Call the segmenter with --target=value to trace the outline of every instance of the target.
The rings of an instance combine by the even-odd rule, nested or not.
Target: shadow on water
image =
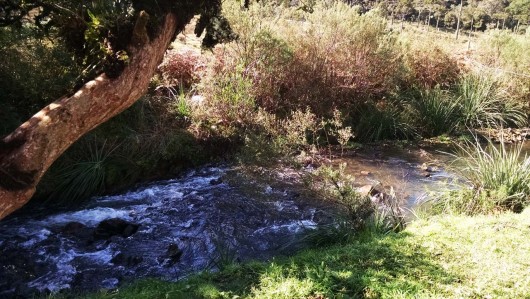
[[[155,182],[123,194],[94,198],[76,210],[45,213],[20,213],[0,223],[0,298],[29,297],[50,292],[73,291],[85,292],[101,289],[112,289],[134,279],[152,277],[174,281],[201,270],[221,268],[227,262],[257,259],[266,260],[277,255],[297,251],[296,247],[284,248],[286,244],[296,239],[302,232],[315,229],[318,225],[333,222],[327,211],[329,207],[301,194],[289,186],[270,186],[235,174],[229,179],[232,170],[227,167],[206,167],[191,172],[179,179]],[[248,186],[249,190],[242,190],[241,185]]]

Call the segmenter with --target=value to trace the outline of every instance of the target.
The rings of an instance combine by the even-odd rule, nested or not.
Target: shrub
[[[293,111],[287,118],[282,119],[273,114],[268,112],[263,109],[259,109],[254,115],[253,121],[249,130],[245,132],[245,146],[240,156],[243,162],[262,163],[260,162],[270,163],[271,157],[280,156],[288,159],[295,154],[309,149],[315,141],[317,132],[322,128],[315,115],[308,108],[304,111],[300,110]]]
[[[300,66],[304,66],[307,71],[297,78],[302,91],[312,91],[324,85],[323,92],[315,92],[315,98],[312,93],[304,94],[298,98],[314,100],[315,111],[332,111],[332,107],[341,108],[348,108],[367,98],[377,98],[394,90],[395,84],[402,73],[402,57],[395,36],[386,30],[386,21],[374,13],[359,15],[357,11],[350,6],[334,1],[332,5],[315,8],[315,12],[307,16],[307,21],[310,25],[304,34],[295,35],[292,40],[296,47],[295,58]],[[313,78],[320,78],[318,84],[313,83]],[[324,100],[329,103],[327,107],[323,105]]]
[[[489,34],[481,36],[479,42],[480,46],[478,47],[481,60],[489,65],[524,74],[528,74],[530,70],[530,57],[527,55],[530,51],[530,42],[527,37],[511,33],[507,31],[499,30],[492,30]]]
[[[0,137],[2,137],[8,134],[18,127],[22,122],[19,116],[14,107],[6,103],[2,103],[2,109],[0,109],[0,119],[2,120],[0,123]]]
[[[165,56],[164,61],[159,68],[166,86],[170,87],[189,88],[200,80],[200,72],[204,70],[206,64],[202,62],[198,53],[189,50],[181,53],[177,52],[172,52]]]
[[[280,157],[288,160],[295,157],[294,161],[306,163],[309,159],[313,159],[315,154],[322,150],[321,145],[339,144],[342,150],[354,135],[351,128],[343,124],[342,114],[337,110],[334,111],[332,118],[319,118],[307,108],[303,110],[292,111],[287,117],[281,118],[261,108],[260,107],[253,117],[243,133],[245,140],[244,147],[239,157],[244,163],[269,163],[275,160],[274,157]]]
[[[340,237],[347,238],[357,233],[362,232],[385,233],[392,231],[397,231],[403,228],[404,222],[398,202],[392,189],[388,195],[383,195],[388,197],[385,204],[378,204],[372,201],[370,197],[359,194],[354,186],[355,178],[347,173],[346,162],[336,166],[321,166],[314,175],[314,181],[318,182],[315,186],[320,184],[320,190],[325,197],[337,203],[344,208],[346,212],[345,217],[337,214],[337,222],[331,227],[327,227],[316,231],[312,237],[312,241],[322,244],[328,243],[334,243],[329,237]],[[334,240],[334,242],[340,242],[342,240]]]
[[[245,75],[241,66],[237,66],[235,70],[224,70],[212,77],[208,78],[199,91],[202,94],[206,94],[207,96],[203,103],[192,107],[192,116],[195,120],[195,125],[207,126],[218,131],[222,129],[228,130],[224,135],[229,136],[233,131],[252,123],[251,120],[256,110],[256,104],[252,92],[253,85],[251,79]]]
[[[293,53],[288,44],[282,39],[275,36],[270,30],[263,30],[257,32],[247,46],[240,59],[245,68],[244,73],[252,82],[251,94],[256,100],[258,105],[269,111],[278,111],[286,104],[280,100],[284,98],[286,91],[293,87],[290,83],[292,75],[289,70],[292,65]]]
[[[359,15],[357,10],[342,2],[316,2],[313,14],[291,8],[277,9],[266,4],[254,4],[248,12],[228,15],[229,19],[240,36],[240,40],[218,51],[223,51],[222,62],[218,70],[235,70],[239,65],[252,84],[252,94],[257,104],[271,112],[286,116],[292,111],[308,107],[319,116],[330,116],[334,108],[346,108],[365,98],[379,96],[394,90],[398,77],[402,75],[402,57],[394,35],[386,30],[386,23],[384,19],[372,13]]]
[[[458,80],[460,74],[460,70],[456,60],[442,50],[437,47],[429,47],[428,49],[412,50],[407,56],[407,63],[412,77],[411,80],[410,85],[417,85],[426,88],[433,88],[436,86],[443,88],[448,88],[454,85]]]
[[[338,167],[328,166],[323,166],[318,169],[317,177],[322,183],[321,189],[326,196],[344,207],[347,213],[347,218],[346,220],[353,232],[365,226],[365,221],[373,214],[376,208],[368,196],[363,196],[357,192],[353,184],[356,179],[346,173],[346,164],[342,163]]]
[[[516,99],[523,103],[528,103],[530,96],[530,58],[528,54],[530,51],[530,39],[526,36],[511,33],[507,31],[495,30],[491,30],[489,34],[483,35],[479,38],[478,57],[479,61],[483,63],[485,68],[490,68],[501,74],[504,78],[502,86]]]
[[[78,75],[81,71],[72,58],[72,54],[58,44],[53,42],[53,36],[50,40],[37,38],[34,31],[27,27],[18,28],[0,27],[0,105],[2,109],[2,120],[15,121],[15,119],[26,120],[43,107],[66,93],[73,87]],[[21,123],[16,122],[12,125],[7,126],[6,131]]]

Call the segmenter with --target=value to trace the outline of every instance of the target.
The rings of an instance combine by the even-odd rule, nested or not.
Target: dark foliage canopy
[[[143,22],[149,37],[155,36],[164,16],[169,13],[176,14],[180,24],[176,33],[182,30],[195,15],[200,15],[195,31],[197,35],[205,34],[203,41],[203,47],[211,47],[220,42],[235,38],[227,21],[221,14],[221,0],[111,0],[74,1],[66,0],[0,0],[0,26],[12,26],[16,27],[33,26],[43,33],[65,44],[72,52],[78,61],[85,69],[87,79],[101,72],[105,72],[111,77],[117,77],[127,62],[128,56],[127,49],[136,38],[134,30],[136,24]]]

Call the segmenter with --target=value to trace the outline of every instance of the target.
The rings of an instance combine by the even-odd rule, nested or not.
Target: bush
[[[513,97],[523,103],[528,103],[530,99],[530,58],[528,54],[530,51],[530,39],[526,36],[511,33],[507,31],[493,30],[488,34],[480,37],[478,51],[478,57],[481,62],[485,64],[485,68],[495,69],[495,71],[502,74],[503,78],[503,85]]]
[[[258,105],[266,110],[276,112],[282,109],[282,108],[289,103],[281,101],[285,97],[288,90],[293,87],[292,80],[292,74],[289,69],[292,65],[293,61],[293,52],[289,45],[282,39],[276,36],[270,30],[263,30],[257,32],[246,45],[245,49],[245,53],[239,53],[239,59],[245,76],[247,76],[252,83],[251,94],[256,100]]]
[[[498,67],[502,67],[503,69],[525,74],[529,75],[530,69],[530,57],[527,55],[530,51],[530,42],[527,37],[515,34],[502,30],[492,30],[489,34],[482,36],[480,40],[479,52],[481,60],[488,65]]]
[[[182,53],[172,52],[164,57],[164,61],[159,68],[166,86],[171,87],[185,88],[185,89],[189,88],[194,84],[199,82],[200,78],[200,73],[205,69],[205,63],[202,62],[198,53],[191,51],[186,51]]]
[[[46,105],[64,95],[73,87],[78,75],[81,71],[72,58],[72,54],[58,44],[49,40],[39,39],[34,31],[27,27],[18,28],[0,27],[0,103],[3,122],[0,134],[8,133],[17,126],[20,125],[19,121],[26,120]]]
[[[433,88],[437,86],[441,88],[446,89],[454,85],[458,80],[460,74],[460,70],[456,60],[442,50],[437,47],[429,47],[428,49],[414,50],[407,54],[407,64],[411,74],[411,81],[408,85],[414,85],[421,86],[424,88]]]
[[[239,156],[240,161],[247,163],[270,164],[274,157],[280,157],[285,159],[289,159],[295,154],[308,149],[314,141],[314,135],[320,127],[315,115],[308,110],[304,111],[299,110],[292,112],[290,116],[284,119],[280,119],[275,115],[268,112],[263,109],[259,109],[254,115],[252,122],[245,132],[245,144]]]
[[[218,70],[230,71],[239,70],[252,82],[252,95],[259,106],[285,117],[292,111],[308,107],[319,116],[330,116],[334,108],[345,109],[366,98],[377,97],[393,91],[403,68],[402,57],[394,35],[386,30],[386,23],[384,19],[372,13],[359,15],[357,10],[341,2],[320,2],[315,4],[313,13],[304,12],[295,8],[276,8],[263,4],[254,4],[249,11],[227,15],[240,37],[239,41],[219,50],[223,51],[222,62]]]
[[[227,136],[235,134],[239,134],[238,129],[252,123],[252,117],[257,109],[255,99],[252,95],[252,91],[253,85],[251,79],[245,75],[241,66],[235,66],[237,69],[224,70],[207,79],[202,85],[203,87],[199,89],[199,93],[208,95],[202,103],[192,107],[192,116],[195,121],[195,125],[203,128],[210,127],[206,131],[212,129],[217,132],[211,133]],[[219,132],[223,129],[228,130],[225,132]]]
[[[331,146],[332,143],[340,145],[342,152],[348,143],[354,136],[350,126],[344,126],[341,113],[337,110],[333,111],[333,118],[319,118],[307,108],[306,110],[300,110],[292,111],[286,118],[280,118],[275,115],[260,108],[254,115],[252,122],[247,128],[244,133],[245,139],[245,143],[239,157],[242,162],[249,163],[260,163],[264,164],[269,163],[279,157],[284,160],[296,163],[307,163],[315,158],[315,155],[321,151],[323,145]]]

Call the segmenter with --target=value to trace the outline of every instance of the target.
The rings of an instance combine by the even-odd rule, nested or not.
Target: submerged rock
[[[141,261],[142,263],[143,258],[139,256],[126,255],[126,254],[120,252],[115,256],[112,258],[110,262],[116,265],[120,265],[129,267],[138,265]]]
[[[0,255],[0,298],[10,297],[4,294],[15,291],[20,292],[24,290],[23,294],[27,292],[26,282],[35,278],[38,272],[37,266],[27,251],[18,247],[11,247],[11,246]]]
[[[166,256],[168,260],[168,265],[173,265],[178,262],[179,262],[183,253],[183,252],[176,244],[172,243],[167,248]]]
[[[371,185],[364,185],[364,186],[357,188],[357,192],[363,197],[369,196],[371,193],[373,189],[373,186]]]
[[[114,218],[101,221],[94,232],[94,237],[96,240],[103,239],[108,239],[114,236],[120,236],[126,238],[131,236],[137,232],[139,225],[129,222],[119,218]]]
[[[73,237],[79,239],[84,240],[88,242],[92,242],[94,233],[94,228],[87,227],[87,226],[79,222],[77,222],[73,221],[68,223],[64,226],[59,229],[58,233],[65,236]]]

